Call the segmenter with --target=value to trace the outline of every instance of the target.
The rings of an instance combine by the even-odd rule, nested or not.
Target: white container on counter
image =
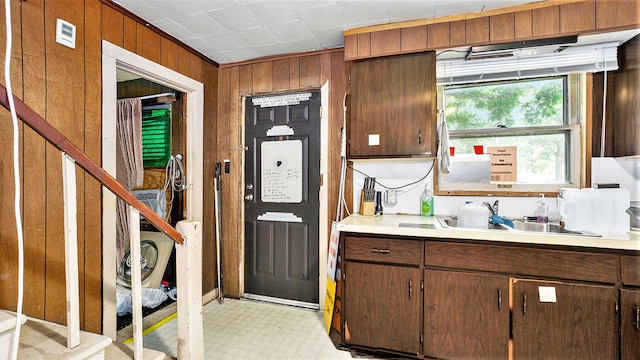
[[[458,217],[458,227],[473,228],[487,228],[489,220],[489,211],[486,206],[468,202],[459,208]]]
[[[630,199],[628,190],[624,189],[600,189],[586,188],[584,189],[562,189],[558,197],[558,203],[560,214],[565,223],[565,228],[569,230],[578,231],[588,231],[598,233],[608,232],[619,233],[628,232],[630,229],[630,221],[629,214],[626,212],[630,205]]]

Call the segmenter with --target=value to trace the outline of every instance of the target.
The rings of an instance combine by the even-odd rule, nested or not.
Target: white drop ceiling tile
[[[282,3],[288,3],[290,7],[297,10],[299,9],[312,8],[321,6],[334,5],[345,0],[286,0]]]
[[[342,27],[336,27],[338,28],[321,29],[312,31],[312,34],[317,41],[324,49],[333,48],[344,46],[344,40],[343,31],[347,29]]]
[[[203,55],[211,59],[215,59],[215,60],[218,64],[222,64],[234,62],[231,58],[227,57],[224,53],[218,52],[210,52],[208,53],[203,53]]]
[[[294,21],[300,19],[295,10],[289,6],[287,2],[283,1],[262,1],[260,2],[254,2],[243,5],[243,7],[259,21],[263,25],[272,25],[280,23],[284,23]]]
[[[146,3],[153,9],[169,18],[173,18],[193,14],[200,11],[192,6],[186,6],[186,2],[177,1],[173,0],[152,0],[154,1],[147,0]]]
[[[228,31],[221,25],[203,12],[194,14],[177,18],[176,17],[176,21],[182,24],[188,24],[189,30],[193,35],[200,36],[209,36],[224,33]]]
[[[159,12],[153,7],[148,5],[147,1],[139,0],[116,0],[115,2],[122,6],[126,9],[135,14],[141,18],[149,22],[152,22],[167,18],[167,16]]]
[[[302,8],[296,11],[309,30],[333,28],[346,26],[346,21],[339,6],[336,4],[330,4],[326,5],[310,8]]]
[[[266,27],[280,43],[286,43],[290,42],[303,40],[312,38],[311,34],[305,26],[302,21],[292,21],[294,22],[280,24]]]
[[[338,3],[341,9],[346,21],[350,25],[364,23],[369,23],[376,21],[380,24],[388,23],[389,17],[388,9],[386,1],[364,0],[353,0],[351,1],[345,1]],[[363,6],[365,6],[366,11],[363,11]]]
[[[227,52],[224,52],[223,55],[230,59],[231,62],[236,62],[243,61],[247,59],[253,59],[258,58],[263,56],[260,53],[252,49],[248,48],[243,48],[245,49],[240,49]]]
[[[321,46],[313,39],[309,39],[307,40],[298,41],[285,44],[278,44],[270,46],[264,46],[254,48],[264,56],[268,56],[284,54],[305,52],[307,51],[322,50]]]
[[[216,10],[238,5],[238,1],[234,0],[175,0],[184,6],[192,7],[199,12],[204,12]],[[155,1],[153,0],[146,0],[149,1]]]
[[[209,53],[220,52],[220,50],[209,42],[205,42],[202,38],[198,37],[191,38],[186,38],[182,40],[184,43],[203,54]]]
[[[235,6],[228,7],[223,9],[206,12],[206,14],[230,31],[236,31],[244,29],[254,28],[260,26],[260,23],[246,10],[241,6],[236,4]]]
[[[168,19],[163,19],[158,21],[153,22],[153,25],[161,29],[174,37],[179,39],[184,38],[193,37],[194,35],[185,28],[180,25],[172,20]]]
[[[433,1],[398,0],[389,0],[388,5],[388,9],[391,22],[396,22],[422,19],[433,18],[435,11],[435,2]]]
[[[443,16],[458,14],[464,14],[468,13],[479,12],[483,10],[484,6],[484,1],[470,0],[450,0],[446,1],[440,1],[435,4],[435,13],[436,17]]]
[[[203,37],[202,40],[210,44],[214,47],[222,52],[236,50],[246,47],[242,40],[237,38],[233,33],[225,33],[211,36]]]
[[[526,0],[485,0],[485,2],[484,11],[496,9],[509,7],[519,5],[535,2],[536,1]]]
[[[322,48],[318,42],[313,38],[308,38],[310,39],[305,39],[288,43],[280,44],[281,48],[286,52],[283,53],[289,53],[304,52],[311,51],[322,50]]]
[[[241,39],[247,46],[251,47],[256,46],[277,44],[278,40],[264,27],[259,27],[257,28],[242,30],[234,33],[236,37]]]

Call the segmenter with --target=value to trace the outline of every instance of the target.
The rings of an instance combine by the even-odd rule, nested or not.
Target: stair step
[[[112,360],[127,360],[133,358],[133,347],[130,345],[121,344],[114,341],[111,345],[106,348],[105,359]],[[171,360],[172,358],[161,352],[154,350],[145,348],[143,352],[143,356],[144,360]]]
[[[0,310],[0,334],[13,329],[14,328],[15,328],[16,323],[15,319],[16,319],[15,313],[4,310]],[[24,324],[26,321],[26,316],[22,315],[22,323]]]
[[[28,321],[22,326],[20,339],[19,358],[36,359],[47,359],[56,358],[74,360],[89,359],[93,360],[104,359],[105,349],[113,342],[110,338],[102,335],[81,331],[80,334],[80,345],[72,349],[67,348],[66,343],[67,330],[65,326],[33,318],[28,318]]]

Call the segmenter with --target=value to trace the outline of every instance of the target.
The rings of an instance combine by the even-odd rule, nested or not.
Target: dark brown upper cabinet
[[[406,157],[419,156],[431,157],[436,155],[436,81],[435,52],[423,52],[412,54],[377,58],[355,61],[350,65],[350,100],[349,119],[347,127],[348,135],[348,158]]]

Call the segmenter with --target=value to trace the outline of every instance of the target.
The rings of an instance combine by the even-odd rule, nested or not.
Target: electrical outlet
[[[396,190],[386,190],[384,195],[384,201],[386,205],[390,205],[392,206],[397,204],[398,200],[398,191]]]

